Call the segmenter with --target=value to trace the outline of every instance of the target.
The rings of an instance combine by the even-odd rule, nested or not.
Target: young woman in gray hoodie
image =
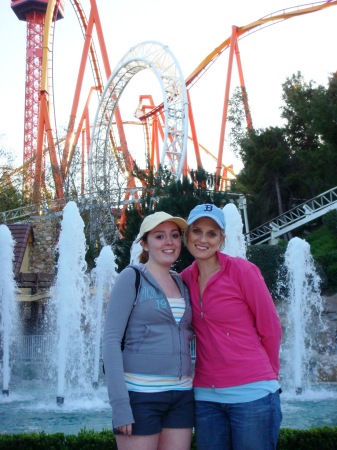
[[[140,264],[126,267],[119,275],[113,287],[107,309],[103,339],[103,358],[109,398],[112,409],[113,428],[119,450],[190,450],[192,431],[194,424],[194,401],[192,387],[192,375],[190,349],[190,343],[193,338],[191,326],[192,315],[188,291],[179,275],[171,270],[172,265],[180,255],[181,245],[181,231],[187,227],[187,223],[181,218],[172,216],[164,212],[158,212],[145,217],[140,229],[139,240],[143,250],[140,256]],[[140,282],[137,290],[137,270],[140,276]]]

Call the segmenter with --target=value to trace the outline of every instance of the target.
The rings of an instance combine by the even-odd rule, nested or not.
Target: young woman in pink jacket
[[[279,397],[280,385],[278,381],[279,367],[279,354],[281,338],[281,325],[274,303],[259,269],[253,264],[242,258],[229,256],[221,253],[225,240],[225,218],[222,210],[211,204],[204,204],[196,207],[191,211],[187,220],[188,228],[185,233],[185,242],[189,251],[196,260],[180,274],[189,288],[193,315],[192,324],[196,337],[196,357],[195,374],[193,384],[196,403],[196,437],[198,450],[272,450],[276,449],[282,416]]]

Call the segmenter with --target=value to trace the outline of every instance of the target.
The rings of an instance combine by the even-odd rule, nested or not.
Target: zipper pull
[[[200,316],[202,320],[204,316],[204,314],[202,309],[203,307],[202,298],[200,297],[199,301],[200,307]]]

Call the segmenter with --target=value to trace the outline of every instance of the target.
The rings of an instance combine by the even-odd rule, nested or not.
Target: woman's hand
[[[116,428],[116,429],[124,435],[131,436],[132,434],[132,424],[126,424],[128,425],[124,425]]]

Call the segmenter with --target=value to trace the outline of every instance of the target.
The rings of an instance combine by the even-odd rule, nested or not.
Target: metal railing
[[[262,244],[278,237],[321,216],[334,209],[337,209],[337,187],[335,187],[307,201],[270,221],[252,230],[246,234],[246,241],[250,244]]]
[[[82,212],[88,210],[90,207],[91,198],[95,198],[95,193],[91,193],[91,197],[88,193],[82,196],[72,197],[65,199],[54,199],[35,204],[27,205],[11,210],[0,212],[0,223],[4,224],[19,221],[28,221],[32,216],[55,215],[62,215],[64,206],[70,201],[75,201],[81,213]],[[142,187],[137,187],[135,188],[129,188],[111,189],[109,195],[113,198],[125,197],[126,193],[130,194],[131,199],[127,201],[112,201],[108,204],[116,207],[125,204],[130,204],[137,201],[134,197],[136,194],[140,196],[144,188]]]

